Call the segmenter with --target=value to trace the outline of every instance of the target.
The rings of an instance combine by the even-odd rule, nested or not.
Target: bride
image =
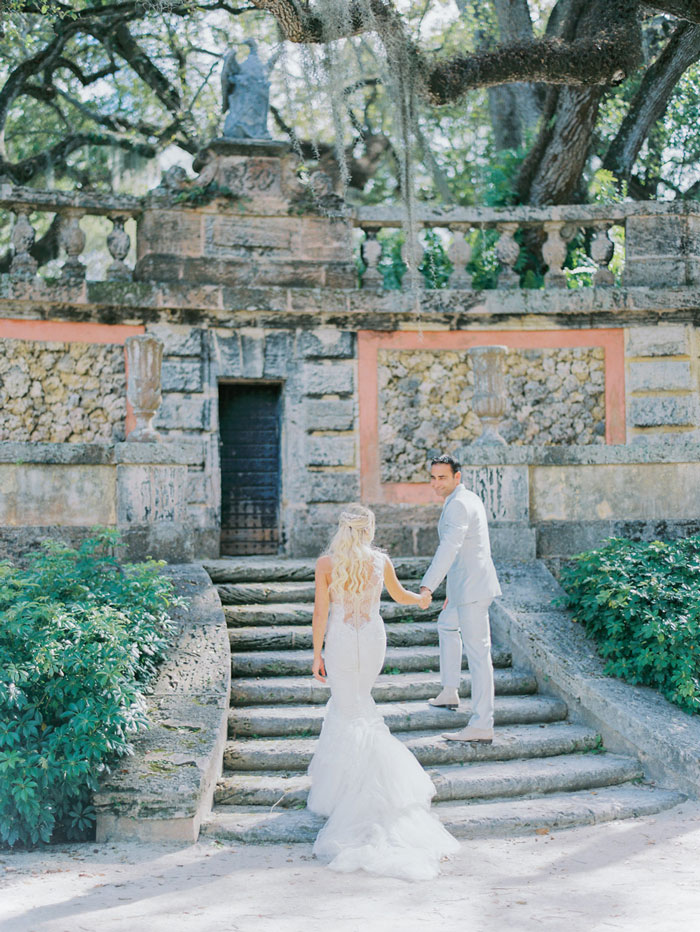
[[[375,524],[373,512],[360,505],[351,505],[340,515],[339,526],[327,552],[316,561],[316,587],[313,619],[314,677],[329,684],[331,693],[317,748],[308,770],[312,781],[307,808],[329,818],[315,840],[314,853],[336,871],[348,872],[361,869],[371,873],[416,880],[433,878],[438,874],[440,858],[459,849],[459,845],[429,810],[435,790],[432,782],[411,752],[389,732],[370,693],[385,660],[386,636],[379,610],[383,583],[396,603],[429,606],[430,595],[416,595],[403,588],[388,557],[372,545]],[[325,659],[321,654],[325,636]]]

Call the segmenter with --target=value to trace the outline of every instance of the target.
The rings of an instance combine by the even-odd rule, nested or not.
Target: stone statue
[[[249,46],[250,51],[242,66],[237,60],[235,50],[229,51],[224,60],[221,78],[223,105],[223,111],[226,115],[223,131],[224,139],[270,139],[267,123],[270,84],[268,77],[276,59],[276,55],[265,65],[258,56],[256,40],[248,39],[243,43]]]

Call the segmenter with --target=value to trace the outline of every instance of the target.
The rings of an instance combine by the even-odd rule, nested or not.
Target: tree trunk
[[[497,150],[518,148],[522,145],[527,131],[533,129],[540,115],[541,104],[536,87],[526,82],[488,88],[489,112]],[[499,26],[499,36],[502,43],[531,40],[534,38],[532,24],[527,0],[493,0]]]
[[[516,184],[516,189],[521,202],[537,205],[566,203],[576,199],[582,174],[588,157],[601,99],[604,90],[602,86],[582,87],[569,86],[548,92],[539,136],[522,165]],[[590,3],[583,3],[579,0],[559,0],[552,13],[554,21],[547,25],[549,34],[566,41],[581,40],[595,36],[610,10],[607,0],[594,0]]]

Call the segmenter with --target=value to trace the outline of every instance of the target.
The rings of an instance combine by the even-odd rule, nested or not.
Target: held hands
[[[312,669],[312,676],[324,684],[326,681],[326,672],[324,659],[320,656],[314,658]]]
[[[429,608],[432,601],[432,594],[430,590],[425,587],[421,587],[420,592],[418,598],[418,604],[421,609],[426,610]]]

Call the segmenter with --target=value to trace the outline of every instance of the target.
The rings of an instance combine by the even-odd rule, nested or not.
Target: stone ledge
[[[0,462],[17,464],[34,463],[60,465],[101,465],[124,464],[167,465],[200,465],[204,460],[203,448],[201,442],[177,440],[179,442],[143,443],[57,443],[0,441]]]
[[[538,563],[498,567],[503,596],[492,605],[490,613],[494,639],[511,646],[514,664],[531,669],[542,691],[556,694],[568,703],[570,716],[593,726],[602,734],[606,747],[613,751],[637,754],[649,777],[694,796],[700,795],[700,720],[683,712],[652,689],[633,685],[603,674],[604,663],[597,653],[594,643],[566,612],[554,610],[551,600],[564,592],[544,565]]]
[[[700,459],[700,445],[697,441],[666,435],[661,437],[637,439],[633,443],[614,445],[584,445],[558,446],[534,445],[490,446],[475,444],[458,447],[455,452],[465,468],[470,466],[523,465],[538,465],[549,466],[670,463],[697,463]]]
[[[196,842],[201,823],[211,810],[216,781],[220,775],[227,730],[230,688],[230,652],[226,624],[217,592],[201,565],[178,565],[163,570],[174,579],[177,593],[187,599],[188,609],[176,609],[173,616],[177,626],[173,648],[161,669],[152,692],[146,698],[152,728],[134,740],[134,755],[120,760],[103,780],[94,801],[97,812],[97,841],[131,840]]]
[[[143,310],[149,310],[149,331],[164,323],[231,327],[234,320],[239,327],[249,321],[256,326],[277,328],[301,325],[320,329],[332,327],[389,331],[404,328],[476,330],[497,319],[500,326],[518,328],[518,318],[532,314],[549,319],[548,328],[674,324],[696,321],[700,299],[700,285],[684,285],[662,288],[643,286],[603,287],[572,289],[489,289],[478,291],[451,289],[428,290],[421,294],[421,307],[417,312],[414,295],[395,290],[381,294],[360,288],[257,286],[184,281],[142,282],[89,281],[71,285],[41,280],[27,281],[0,274],[0,299],[6,303],[4,315],[19,319],[93,320],[111,322],[116,308],[123,323],[143,323]]]

